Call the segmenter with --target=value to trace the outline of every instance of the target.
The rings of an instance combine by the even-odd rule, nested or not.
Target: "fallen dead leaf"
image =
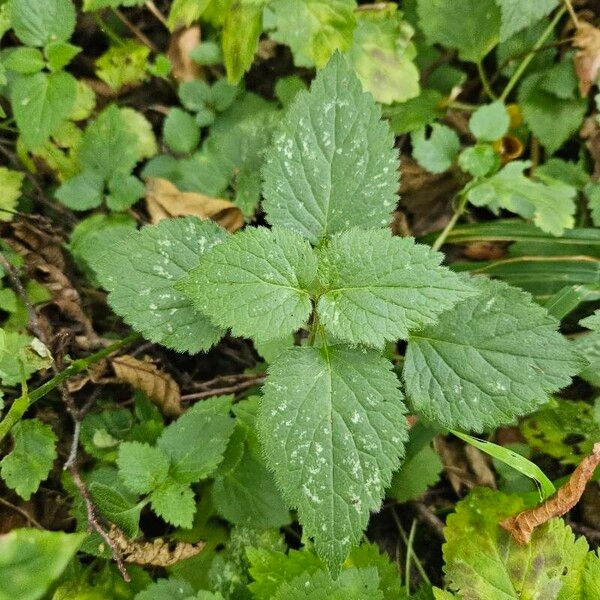
[[[183,411],[180,390],[178,384],[169,374],[159,370],[157,366],[148,360],[140,360],[129,355],[122,355],[111,360],[117,378],[144,392],[153,403],[157,405],[166,416],[179,416]]]
[[[562,516],[575,506],[583,494],[587,483],[593,475],[595,469],[600,463],[600,443],[595,443],[592,454],[583,459],[571,475],[569,479],[553,496],[537,506],[520,513],[503,521],[500,525],[508,531],[519,544],[524,544],[528,543],[535,528],[555,517]]]
[[[187,28],[180,29],[172,34],[167,52],[167,56],[172,65],[172,73],[175,79],[179,82],[191,81],[199,78],[201,74],[201,69],[189,56],[190,51],[200,43],[201,31],[199,25],[195,25]]]
[[[209,219],[213,220],[230,232],[235,232],[243,226],[244,218],[241,210],[230,201],[205,195],[197,192],[182,192],[168,180],[159,178],[148,178],[146,186],[146,205],[153,224],[163,219],[181,216],[196,216],[204,220]]]
[[[490,465],[490,458],[474,446],[467,444],[464,448],[466,458],[470,467],[476,478],[477,485],[488,487],[493,489],[497,489],[495,477]]]
[[[598,115],[593,115],[587,118],[586,118],[580,131],[580,137],[585,140],[586,146],[594,163],[594,171],[592,176],[594,180],[600,180],[600,125],[595,117]]]
[[[192,543],[178,542],[173,543],[159,538],[150,542],[136,541],[128,540],[122,531],[112,524],[109,534],[110,537],[115,543],[122,555],[125,562],[141,565],[148,565],[160,567],[168,567],[200,553],[205,546],[205,542]]]
[[[597,80],[600,69],[600,30],[589,23],[580,21],[575,33],[573,42],[573,46],[579,49],[576,53],[574,59],[575,68],[579,81],[579,88],[581,96],[584,97],[588,95],[591,88]]]

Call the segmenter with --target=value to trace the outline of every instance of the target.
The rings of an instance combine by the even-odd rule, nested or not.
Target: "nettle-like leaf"
[[[236,335],[256,338],[260,340],[279,338],[298,329],[307,322],[312,307],[308,288],[316,277],[317,265],[316,257],[308,242],[298,233],[281,229],[250,228],[228,238],[224,243],[214,247],[202,258],[198,267],[177,286],[194,304],[197,309],[208,316],[215,325],[228,328]]]
[[[75,29],[76,15],[75,6],[71,0],[45,0],[41,2],[37,0],[9,0],[9,7],[11,23],[18,38],[26,45],[42,47],[51,42],[63,42],[68,40]]]
[[[110,292],[108,300],[113,310],[135,329],[143,334],[146,338],[179,351],[194,353],[209,349],[221,336],[223,332],[195,310],[186,296],[173,287],[176,282],[186,276],[200,261],[202,254],[223,241],[228,234],[211,221],[200,221],[194,217],[162,220],[156,226],[148,226],[127,236],[108,251],[96,257],[88,256],[86,260],[94,270],[103,286]]]
[[[469,284],[448,269],[440,266],[442,255],[431,250],[428,246],[417,244],[410,238],[393,237],[389,230],[367,230],[353,229],[336,235],[319,253],[319,280],[323,290],[317,302],[317,311],[321,321],[329,333],[340,340],[382,348],[385,342],[406,339],[409,331],[435,322],[438,315],[476,292]]]
[[[428,419],[448,427],[477,431],[511,422],[518,416],[531,412],[546,401],[550,394],[568,385],[581,366],[570,344],[557,330],[558,323],[526,293],[501,282],[483,279],[476,280],[480,294],[459,304],[453,309],[442,314],[437,324],[410,335],[403,374],[408,398],[413,408]]]
[[[15,490],[23,499],[28,500],[32,494],[36,492],[41,482],[47,478],[56,457],[56,437],[51,427],[35,419],[20,421],[11,430],[14,443],[12,451],[4,457],[0,463],[0,473],[8,487]]]
[[[277,481],[290,506],[297,508],[305,535],[314,538],[316,550],[333,569],[338,569],[352,546],[359,541],[371,511],[379,508],[385,487],[390,483],[393,470],[398,467],[406,435],[405,410],[397,379],[391,371],[391,364],[374,352],[334,346],[319,348],[292,348],[281,354],[271,365],[259,413],[258,426],[269,466],[273,469]]]
[[[390,214],[397,202],[398,174],[397,152],[393,147],[393,138],[371,95],[362,92],[360,81],[340,54],[336,53],[325,68],[318,73],[309,92],[299,91],[274,138],[274,143],[267,156],[264,172],[264,207],[269,223],[297,231],[315,243],[352,225],[363,227],[382,227],[390,222]]]
[[[505,41],[517,32],[529,27],[547,15],[559,4],[559,0],[531,0],[524,2],[517,0],[495,0],[501,11],[500,41]]]

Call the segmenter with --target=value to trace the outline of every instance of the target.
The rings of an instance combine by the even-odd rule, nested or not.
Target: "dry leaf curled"
[[[573,45],[579,49],[574,58],[575,68],[579,81],[579,89],[582,97],[587,96],[592,86],[597,80],[600,69],[600,30],[589,23],[580,21],[574,37]]]

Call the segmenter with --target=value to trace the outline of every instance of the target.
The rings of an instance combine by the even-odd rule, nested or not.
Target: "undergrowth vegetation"
[[[0,600],[70,599],[199,600],[600,599],[600,490],[595,473],[600,457],[600,98],[595,89],[600,69],[600,31],[593,1],[423,0],[370,4],[348,0],[0,0],[0,477]]]

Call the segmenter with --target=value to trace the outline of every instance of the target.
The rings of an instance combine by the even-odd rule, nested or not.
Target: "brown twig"
[[[155,44],[135,25],[117,8],[113,8],[112,11],[117,17],[133,34],[141,43],[149,48],[152,52],[159,53],[159,50]]]
[[[419,501],[412,503],[419,515],[431,528],[440,538],[444,539],[444,532],[443,534],[444,525],[442,521],[429,509],[425,503]]]
[[[13,504],[0,496],[0,504],[2,504],[24,517],[27,521],[27,522],[31,524],[38,529],[43,530],[43,526],[34,518],[30,515],[25,510],[20,507]]]
[[[164,27],[170,30],[167,20],[164,16],[156,6],[152,0],[145,1],[146,8],[153,14],[160,23],[164,25]]]
[[[199,382],[194,382],[191,384],[193,389],[200,390],[207,390],[216,386],[229,385],[233,385],[247,381],[256,381],[257,379],[264,378],[264,374],[233,374],[231,375],[220,375],[210,380]]]
[[[262,383],[266,379],[266,374],[254,375],[251,379],[246,379],[238,382],[233,385],[217,388],[208,389],[205,391],[197,392],[181,396],[182,401],[186,402],[208,398],[212,396],[216,396],[226,394],[234,394]]]

